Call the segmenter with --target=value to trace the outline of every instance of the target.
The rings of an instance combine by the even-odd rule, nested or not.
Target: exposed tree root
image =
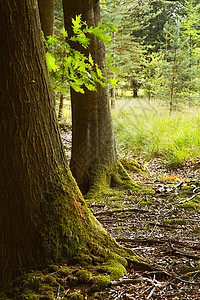
[[[141,193],[150,192],[150,189],[142,185],[137,184],[132,180],[123,166],[119,160],[115,161],[113,166],[108,160],[102,159],[98,159],[94,161],[89,170],[89,177],[90,187],[88,192],[85,197],[88,199],[100,197],[105,193],[111,188],[116,187],[122,189],[140,192]]]

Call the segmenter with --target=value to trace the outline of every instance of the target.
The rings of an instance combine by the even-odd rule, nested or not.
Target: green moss
[[[111,280],[116,279],[118,279],[122,277],[127,273],[126,269],[128,266],[127,260],[124,258],[114,253],[111,253],[107,259],[105,263],[99,270],[101,272],[107,273],[110,276]]]
[[[90,186],[89,191],[86,196],[86,198],[93,198],[97,196],[100,196],[108,190],[109,190],[110,186],[111,178],[111,171],[112,167],[110,162],[108,160],[102,159],[96,159],[92,164],[89,169],[89,178]]]
[[[74,286],[78,285],[78,278],[74,275],[68,275],[67,278],[67,280],[70,286]]]
[[[150,206],[153,204],[153,201],[149,201],[151,200],[147,201],[141,201],[140,204],[141,207]]]
[[[32,291],[27,289],[28,290],[26,290],[18,297],[17,295],[15,299],[31,300],[37,300],[41,299],[41,296]],[[53,299],[52,297],[51,299]]]
[[[150,193],[152,192],[149,188],[145,186],[140,184],[136,184],[130,177],[125,169],[119,160],[117,160],[114,165],[112,171],[112,173],[111,186],[116,187],[122,188],[122,189],[135,191],[141,193]]]
[[[103,259],[105,258],[100,256],[96,256],[92,254],[91,253],[92,263],[94,265],[95,265],[103,263],[105,259]]]
[[[192,200],[190,200],[186,202],[181,204],[175,205],[178,207],[187,209],[191,210],[195,210],[200,209],[200,203],[197,203]]]
[[[44,294],[45,294],[50,291],[52,292],[53,291],[53,287],[49,285],[43,284],[39,287],[38,292],[43,295]]]
[[[91,292],[95,292],[104,290],[105,288],[109,287],[111,280],[110,276],[93,276],[90,281],[92,285],[90,289]]]
[[[99,271],[105,273],[106,273],[110,276],[111,280],[122,278],[126,273],[126,269],[121,265],[116,263],[115,265],[114,262],[112,266],[108,265],[106,265],[100,268]]]
[[[41,239],[42,243],[41,245],[43,249],[42,253],[44,254],[45,258],[48,257],[53,261],[59,262],[62,258],[66,258],[69,260],[80,253],[84,252],[85,235],[82,221],[81,219],[84,214],[84,210],[86,206],[84,200],[70,171],[68,166],[62,168],[58,168],[54,175],[49,183],[47,194],[47,197],[41,205],[42,221],[40,228]]]
[[[57,273],[57,275],[63,277],[67,277],[71,272],[69,268],[68,267],[64,267],[60,269],[59,269]]]
[[[187,201],[187,199],[193,196],[194,194],[193,192],[194,188],[194,184],[196,187],[200,187],[200,183],[198,182],[190,182],[182,186],[181,190],[180,190],[178,195],[184,203],[181,203],[176,205],[178,207],[193,210],[200,209],[200,199],[198,195],[193,198],[192,199]],[[184,202],[184,198],[186,201]]]
[[[115,253],[110,253],[109,257],[108,257],[106,262],[110,264],[111,266],[112,264],[112,262],[121,264],[123,266],[126,268],[128,267],[128,263],[126,259],[123,257]]]
[[[148,171],[139,163],[131,159],[123,158],[122,159],[121,157],[120,162],[127,171],[134,173],[148,173]]]
[[[126,189],[132,189],[137,190],[139,189],[139,185],[135,184],[128,174],[122,165],[119,160],[117,160],[114,165],[112,171],[112,178],[111,185],[113,186],[117,186]]]
[[[64,298],[63,299],[78,300],[83,300],[84,299],[82,295],[77,293],[73,293],[68,295]]]
[[[190,222],[188,221],[180,218],[178,219],[172,219],[164,220],[163,223],[166,224],[172,225],[173,224],[182,225],[186,225]]]
[[[80,283],[85,283],[89,282],[89,279],[90,281],[92,275],[89,271],[85,270],[79,270],[76,274],[77,277]]]
[[[44,295],[40,295],[40,298],[38,299],[48,300],[55,299],[54,296],[54,295],[53,291],[47,291]]]
[[[101,197],[109,191],[111,191],[110,187],[117,187],[121,189],[131,190],[143,192],[150,192],[150,190],[144,186],[136,184],[130,177],[125,169],[119,160],[116,160],[113,167],[110,162],[104,159],[99,159],[94,161],[89,170],[90,177],[89,182],[90,180],[90,187],[89,191],[86,196],[86,199],[97,198]],[[140,170],[144,169],[138,164],[138,168],[140,166]]]
[[[58,271],[59,267],[60,266],[52,264],[48,266],[46,270],[47,273],[52,273]]]
[[[80,254],[82,255],[76,256],[71,260],[72,265],[73,264],[77,264],[82,266],[86,266],[87,265],[92,264],[92,257],[90,255],[84,254]]]
[[[56,278],[52,276],[48,275],[47,275],[44,281],[44,282],[49,284],[50,286],[54,287],[58,287],[59,285],[59,283],[58,283]]]

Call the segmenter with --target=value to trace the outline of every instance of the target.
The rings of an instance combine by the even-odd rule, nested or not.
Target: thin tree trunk
[[[111,109],[112,107],[114,110],[115,107],[116,102],[115,104],[116,101],[116,87],[112,87],[111,90]]]
[[[59,109],[58,116],[58,120],[62,119],[62,116],[64,104],[64,95],[65,94],[61,93],[60,98]]]

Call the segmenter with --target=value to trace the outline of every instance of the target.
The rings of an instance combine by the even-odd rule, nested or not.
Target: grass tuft
[[[113,113],[113,119],[118,152],[124,156],[131,156],[139,154],[142,154],[149,158],[156,156],[164,157],[166,164],[172,167],[176,167],[184,165],[186,161],[200,155],[200,108],[198,107],[182,112],[175,111],[171,114],[167,111],[165,107],[161,107],[151,104],[146,101],[139,99],[132,99],[131,101],[118,101],[118,108]]]

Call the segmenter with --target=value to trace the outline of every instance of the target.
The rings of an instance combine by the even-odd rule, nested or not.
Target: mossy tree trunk
[[[72,112],[72,126],[73,130],[72,137],[72,153],[70,166],[73,174],[76,179],[78,184],[83,192],[87,192],[91,185],[90,174],[91,165],[97,160],[107,161],[112,167],[116,160],[116,153],[111,114],[110,109],[108,93],[107,89],[103,88],[99,85],[97,85],[97,92],[93,92],[86,90],[84,95],[71,90]],[[99,1],[95,0],[75,0],[73,1],[63,0],[64,18],[66,30],[70,33],[72,24],[71,19],[76,17],[74,16],[81,14],[82,20],[87,22],[88,26],[97,26],[100,19],[100,12]],[[103,73],[105,76],[105,48],[103,43],[98,40],[95,36],[90,36],[91,40],[90,47],[86,50],[82,49],[77,45],[73,46],[87,54],[90,52],[95,62],[100,66]]]
[[[45,38],[54,34],[54,10],[55,0],[38,0],[38,2],[40,17],[41,25]]]
[[[0,1],[0,58],[0,155],[1,159],[0,170],[0,264],[0,287],[6,286],[11,280],[24,271],[50,262],[59,260],[63,257],[68,261],[83,252],[88,253],[101,251],[101,246],[117,247],[115,243],[100,225],[87,208],[78,187],[67,166],[60,136],[58,129],[53,98],[50,89],[50,84],[45,59],[45,53],[41,33],[37,1],[33,0],[20,1],[16,0]]]

